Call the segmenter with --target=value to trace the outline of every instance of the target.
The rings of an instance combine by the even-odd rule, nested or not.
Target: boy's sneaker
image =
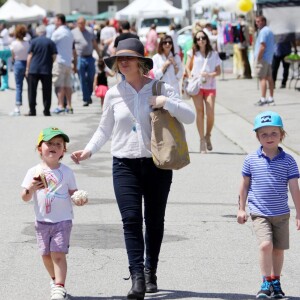
[[[275,102],[273,98],[271,99],[269,99],[266,101],[268,105],[273,106],[275,106]]]
[[[280,299],[284,297],[285,295],[286,294],[282,291],[280,281],[278,280],[273,280],[272,283],[273,290],[272,297],[278,299]]]
[[[67,300],[68,298],[66,289],[64,287],[56,285],[55,287],[51,289],[51,300]]]
[[[256,298],[271,298],[272,290],[272,286],[271,282],[267,281],[264,281],[261,286],[261,290],[257,293]]]
[[[266,101],[262,101],[261,98],[259,101],[255,103],[255,106],[262,106],[267,104],[267,99]]]

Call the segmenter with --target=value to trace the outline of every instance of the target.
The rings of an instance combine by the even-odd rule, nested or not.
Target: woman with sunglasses
[[[158,53],[153,56],[153,72],[156,79],[162,80],[172,86],[180,96],[180,82],[182,78],[183,74],[183,69],[181,61],[179,55],[175,54],[173,41],[171,36],[165,35],[160,41],[158,47]]]
[[[102,147],[112,136],[111,151],[113,158],[113,180],[115,195],[122,218],[125,242],[132,282],[132,287],[127,295],[127,299],[144,299],[145,292],[152,293],[157,292],[157,280],[156,273],[161,245],[163,240],[165,211],[172,180],[172,170],[163,170],[156,167],[153,162],[150,145],[151,130],[150,113],[153,109],[163,107],[179,120],[185,123],[193,123],[195,115],[192,109],[189,105],[182,101],[169,85],[163,83],[161,96],[152,96],[152,86],[157,82],[146,76],[153,67],[152,59],[144,56],[144,46],[138,39],[129,38],[119,42],[114,56],[104,59],[107,66],[111,69],[124,75],[125,79],[109,89],[105,96],[103,112],[99,126],[85,149],[73,152],[71,157],[76,164],[88,158]],[[143,232],[143,220],[145,220],[145,236]]]
[[[213,50],[207,35],[202,29],[195,34],[192,49],[188,52],[188,56],[185,69],[188,77],[197,76],[201,76],[201,82],[200,89],[197,95],[193,96],[192,97],[196,110],[196,121],[197,127],[200,137],[200,153],[204,153],[213,149],[211,141],[211,133],[214,123],[214,112],[216,92],[216,76],[220,75],[221,71],[220,67],[221,61],[217,52]],[[205,118],[206,113],[206,133],[205,130],[205,126],[204,122]]]

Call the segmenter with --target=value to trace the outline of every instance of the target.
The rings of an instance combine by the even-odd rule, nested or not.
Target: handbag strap
[[[201,73],[204,72],[205,69],[207,65],[208,59],[209,54],[208,56],[207,54],[207,57],[205,57],[204,63],[201,70]]]
[[[153,83],[152,88],[152,94],[155,96],[157,96],[161,95],[162,87],[162,86],[164,82],[159,80],[157,80]]]

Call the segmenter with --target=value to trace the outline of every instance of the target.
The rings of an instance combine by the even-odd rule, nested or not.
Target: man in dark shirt
[[[119,41],[124,40],[130,38],[134,38],[139,39],[139,37],[135,34],[130,32],[130,25],[128,21],[122,21],[121,25],[120,25],[122,32],[119,36],[117,36],[114,42],[114,54],[119,42]]]
[[[36,116],[36,104],[37,88],[39,80],[40,80],[42,84],[43,98],[44,110],[43,112],[45,116],[51,116],[50,112],[52,91],[52,71],[53,63],[56,57],[57,51],[55,43],[49,38],[45,37],[46,29],[44,25],[39,25],[36,30],[38,37],[33,39],[29,48],[28,53],[26,73],[28,80],[28,92],[29,106],[30,110],[27,116]]]

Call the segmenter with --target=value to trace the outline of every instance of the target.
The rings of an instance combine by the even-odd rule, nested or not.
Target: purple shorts
[[[41,255],[48,255],[52,252],[57,252],[68,253],[69,247],[70,237],[72,226],[72,220],[68,220],[56,223],[35,221],[35,227],[38,246]]]

